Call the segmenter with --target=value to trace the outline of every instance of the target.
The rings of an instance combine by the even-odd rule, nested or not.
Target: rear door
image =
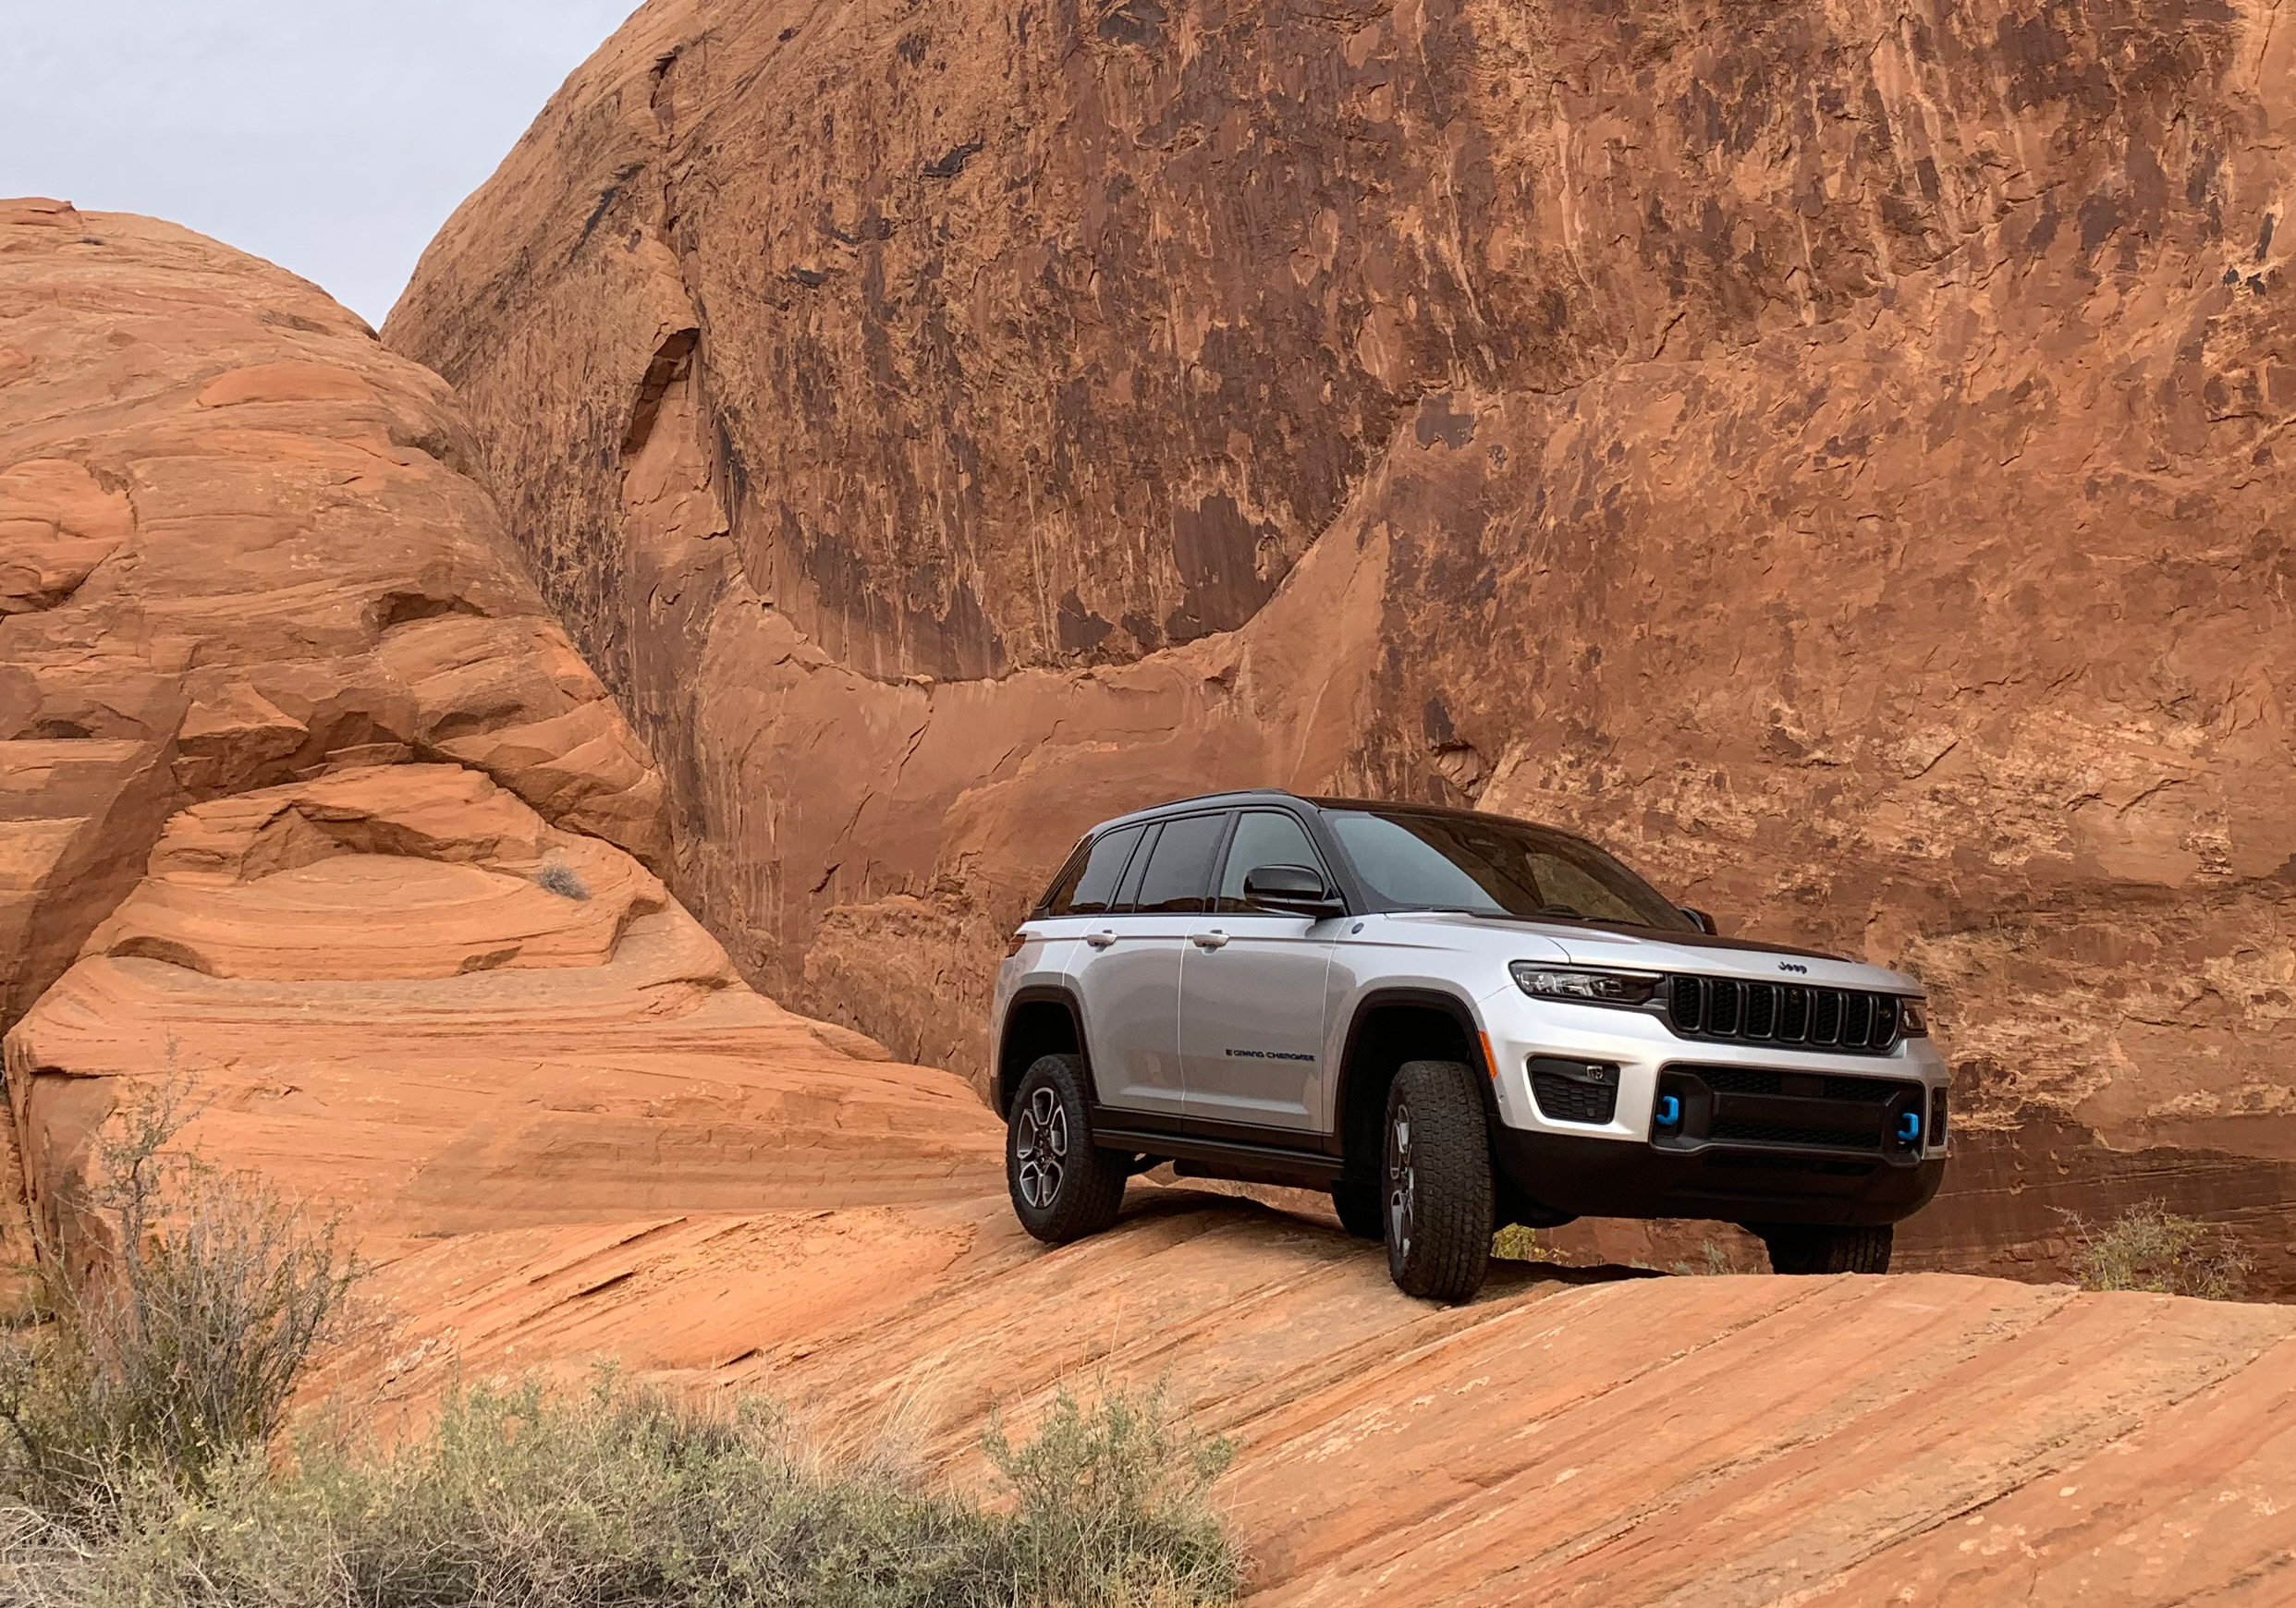
[[[1173,818],[1150,826],[1105,918],[1085,923],[1072,972],[1083,1008],[1088,1046],[1099,1100],[1109,1107],[1176,1117],[1183,1114],[1184,1086],[1179,1029],[1181,957],[1193,924],[1204,912],[1218,849],[1229,820],[1225,811]]]
[[[1187,1080],[1186,1113],[1191,1118],[1266,1128],[1313,1131],[1320,1127],[1327,1096],[1325,1054],[1326,975],[1344,918],[1314,919],[1253,908],[1243,895],[1244,878],[1257,866],[1306,865],[1332,877],[1298,819],[1287,810],[1255,810],[1240,814],[1210,910],[1191,929],[1181,972],[1181,1044]]]

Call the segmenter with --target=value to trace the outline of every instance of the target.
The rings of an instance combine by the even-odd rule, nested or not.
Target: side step
[[[1283,1148],[1137,1129],[1097,1127],[1093,1136],[1097,1148],[1142,1154],[1173,1161],[1179,1175],[1323,1190],[1341,1176],[1343,1163],[1337,1157]]]

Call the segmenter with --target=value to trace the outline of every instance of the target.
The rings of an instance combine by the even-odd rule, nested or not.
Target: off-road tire
[[[1863,1227],[1750,1224],[1748,1229],[1765,1242],[1773,1273],[1783,1274],[1885,1273],[1888,1271],[1893,1239],[1893,1226]]]
[[[1094,1147],[1082,1070],[1077,1056],[1055,1053],[1036,1059],[1022,1078],[1010,1107],[1006,1151],[1008,1189],[1017,1217],[1031,1236],[1049,1244],[1066,1244],[1102,1231],[1114,1224],[1121,1206],[1131,1157]]]
[[[1431,1299],[1463,1302],[1479,1289],[1485,1276],[1494,1231],[1494,1189],[1484,1112],[1475,1073],[1462,1063],[1416,1060],[1401,1066],[1391,1087],[1382,1132],[1380,1159],[1386,1240],[1392,1280],[1406,1294]]]
[[[1330,1192],[1334,1207],[1344,1230],[1353,1237],[1376,1242],[1385,1239],[1386,1202],[1379,1184],[1369,1181],[1345,1180],[1332,1186]]]

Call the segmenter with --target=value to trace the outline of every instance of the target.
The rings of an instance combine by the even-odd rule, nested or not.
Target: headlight
[[[1899,1004],[1900,1035],[1904,1037],[1927,1036],[1925,1003],[1920,1000],[1901,997]]]
[[[1645,1005],[1654,997],[1661,981],[1657,975],[1556,967],[1519,960],[1509,967],[1514,980],[1525,994],[1536,997],[1628,1006]]]

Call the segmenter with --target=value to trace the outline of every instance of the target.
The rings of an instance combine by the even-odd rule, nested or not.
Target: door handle
[[[1227,944],[1230,937],[1223,932],[1215,931],[1191,934],[1191,942],[1201,948],[1207,950],[1216,950]]]
[[[1083,941],[1089,945],[1097,949],[1104,949],[1113,944],[1117,940],[1117,933],[1111,930],[1105,930],[1100,932],[1086,933]]]

